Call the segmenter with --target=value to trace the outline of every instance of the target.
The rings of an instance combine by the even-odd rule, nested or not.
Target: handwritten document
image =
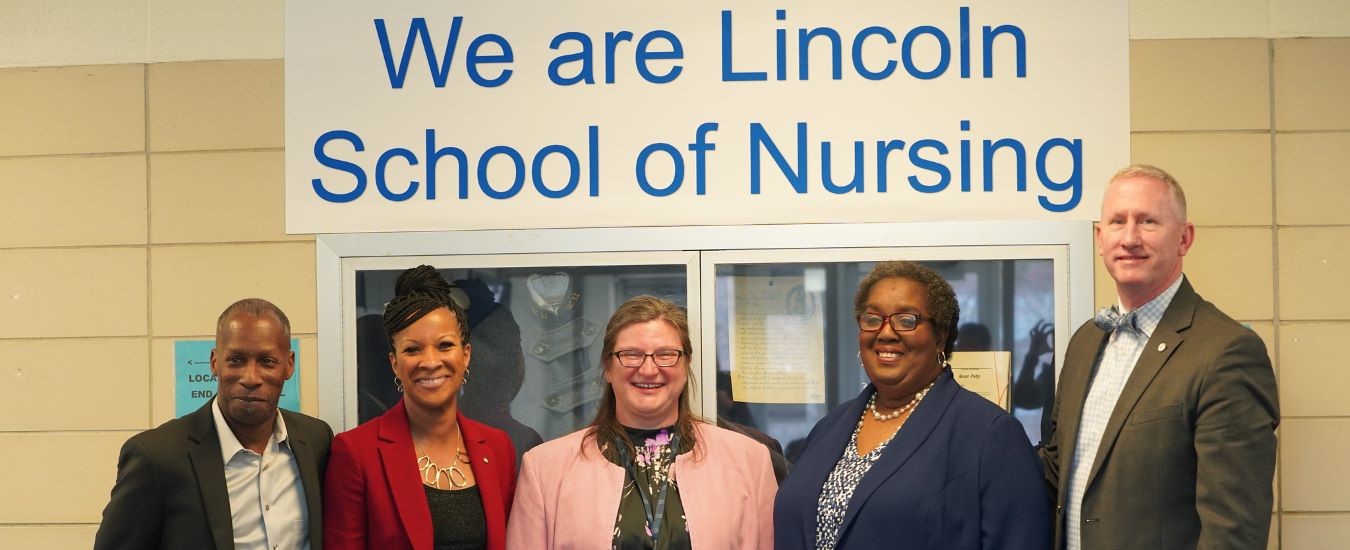
[[[738,401],[762,403],[825,403],[824,364],[824,322],[821,291],[808,289],[803,276],[741,276],[734,279],[733,319],[730,350],[734,363],[731,372],[733,398]]]

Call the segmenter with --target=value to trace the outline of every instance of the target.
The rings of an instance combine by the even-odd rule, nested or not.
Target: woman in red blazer
[[[324,538],[327,549],[402,549],[431,550],[444,547],[503,550],[515,481],[515,449],[506,433],[459,415],[457,397],[468,371],[471,350],[465,312],[450,298],[450,286],[432,267],[423,265],[403,272],[396,284],[396,296],[386,307],[384,318],[393,348],[390,359],[395,381],[404,398],[385,414],[334,438],[324,490]]]

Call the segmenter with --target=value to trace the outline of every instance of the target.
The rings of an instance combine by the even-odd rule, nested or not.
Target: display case
[[[916,260],[934,269],[951,283],[961,306],[961,326],[952,361],[963,368],[991,364],[984,394],[1021,420],[1032,442],[1040,440],[1060,358],[1071,330],[1091,317],[1093,255],[1089,222],[1006,222],[582,229],[383,234],[320,235],[317,239],[319,298],[319,410],[338,432],[380,414],[396,400],[381,313],[400,270],[424,263],[434,266],[457,286],[456,296],[466,308],[473,349],[469,375],[460,402],[465,414],[509,432],[519,451],[589,424],[602,391],[599,351],[608,317],[625,299],[641,294],[660,295],[688,308],[693,343],[694,407],[704,418],[744,432],[780,450],[788,460],[812,426],[832,408],[856,395],[867,380],[857,360],[858,330],[852,306],[858,282],[879,260]]]

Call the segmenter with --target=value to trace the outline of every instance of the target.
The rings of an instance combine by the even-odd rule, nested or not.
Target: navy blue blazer
[[[842,523],[837,549],[1047,549],[1051,543],[1051,518],[1039,461],[1021,425],[1002,409],[956,383],[950,371],[945,371],[857,486]],[[776,550],[814,549],[818,500],[823,485],[843,453],[875,387],[869,384],[856,398],[837,407],[811,430],[801,455],[777,494],[774,515]]]

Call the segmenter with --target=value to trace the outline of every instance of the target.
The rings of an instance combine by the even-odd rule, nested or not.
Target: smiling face
[[[222,325],[210,356],[211,372],[218,378],[217,398],[222,414],[234,430],[271,424],[276,417],[277,405],[285,382],[292,376],[294,368],[294,354],[279,319],[273,314],[254,315],[238,311],[230,315]]]
[[[402,383],[405,405],[427,411],[441,410],[455,406],[458,392],[463,383],[470,361],[471,347],[462,340],[458,318],[447,308],[443,307],[431,311],[404,329],[394,334],[390,361],[395,377]]]
[[[939,331],[928,318],[931,314],[923,285],[909,279],[890,277],[876,282],[872,287],[865,302],[864,312],[888,316],[897,313],[914,313],[924,318],[913,331],[896,332],[888,320],[878,331],[859,331],[859,353],[864,369],[882,397],[901,399],[921,389],[936,377],[941,371],[938,361],[938,352],[942,343],[946,341],[946,334]]]
[[[645,358],[641,366],[634,368],[624,367],[612,354],[606,358],[604,376],[615,395],[615,413],[620,424],[633,428],[654,429],[675,424],[679,414],[679,403],[688,379],[689,359],[686,353],[673,367],[657,367],[651,357]],[[628,325],[619,330],[614,342],[613,351],[636,350],[643,353],[654,353],[660,350],[676,350],[685,351],[679,331],[663,318]]]
[[[1171,285],[1182,273],[1182,260],[1194,241],[1194,226],[1185,220],[1179,205],[1166,183],[1149,176],[1128,176],[1112,181],[1104,196],[1101,218],[1095,229],[1096,239],[1104,265],[1115,282],[1122,305],[1131,310],[1143,305]]]

